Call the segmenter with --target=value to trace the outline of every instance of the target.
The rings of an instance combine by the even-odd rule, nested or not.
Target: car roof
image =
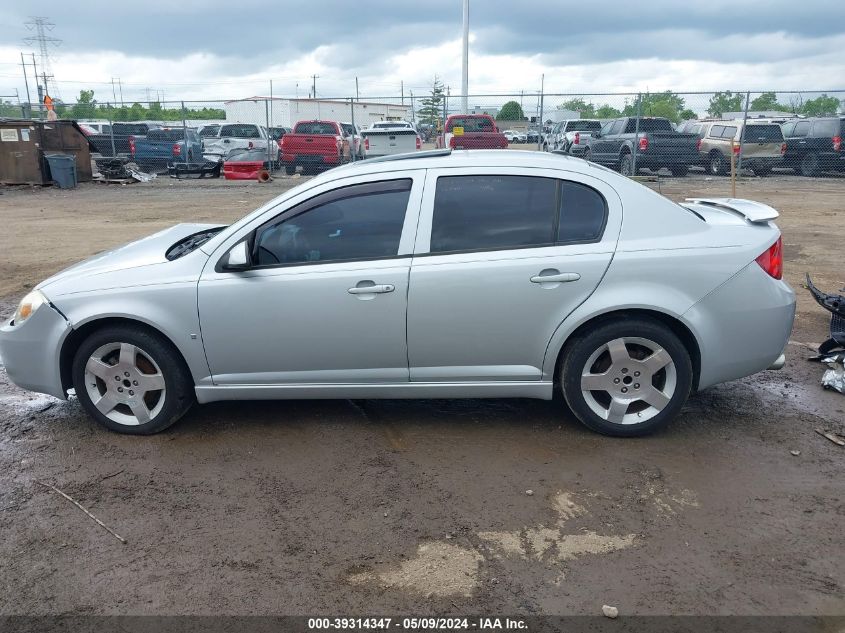
[[[426,169],[460,167],[511,167],[559,169],[584,174],[597,175],[596,171],[604,171],[601,167],[578,158],[545,152],[517,150],[456,150],[442,149],[393,155],[359,161],[335,168],[318,177],[327,181],[342,173],[344,177],[409,169]]]

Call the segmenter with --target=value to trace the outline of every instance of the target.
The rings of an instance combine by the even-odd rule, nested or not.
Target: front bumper
[[[11,320],[0,327],[0,356],[11,381],[21,388],[66,399],[66,394],[62,386],[59,357],[62,345],[71,328],[69,322],[49,303],[43,305],[21,325],[13,325]]]

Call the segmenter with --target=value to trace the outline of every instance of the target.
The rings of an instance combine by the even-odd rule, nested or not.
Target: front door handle
[[[393,292],[395,290],[395,286],[391,284],[387,284],[377,285],[376,284],[363,286],[361,285],[348,289],[348,293],[353,295],[370,294],[380,294]]]
[[[580,274],[571,272],[563,273],[556,272],[549,274],[539,274],[530,278],[530,282],[540,284],[549,283],[572,282],[580,279]]]

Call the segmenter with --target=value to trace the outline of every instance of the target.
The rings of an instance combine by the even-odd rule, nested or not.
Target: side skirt
[[[370,384],[307,384],[285,385],[204,385],[195,387],[196,396],[199,403],[227,400],[319,399],[414,399],[437,398],[525,398],[552,400],[554,386],[552,382],[518,381],[482,382],[460,383],[429,382]]]

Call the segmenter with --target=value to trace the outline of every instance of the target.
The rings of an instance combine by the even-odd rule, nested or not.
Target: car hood
[[[165,255],[167,250],[178,241],[195,233],[221,226],[217,224],[182,223],[108,251],[103,252],[63,270],[40,283],[37,289],[51,289],[61,282],[132,269],[169,263]]]

